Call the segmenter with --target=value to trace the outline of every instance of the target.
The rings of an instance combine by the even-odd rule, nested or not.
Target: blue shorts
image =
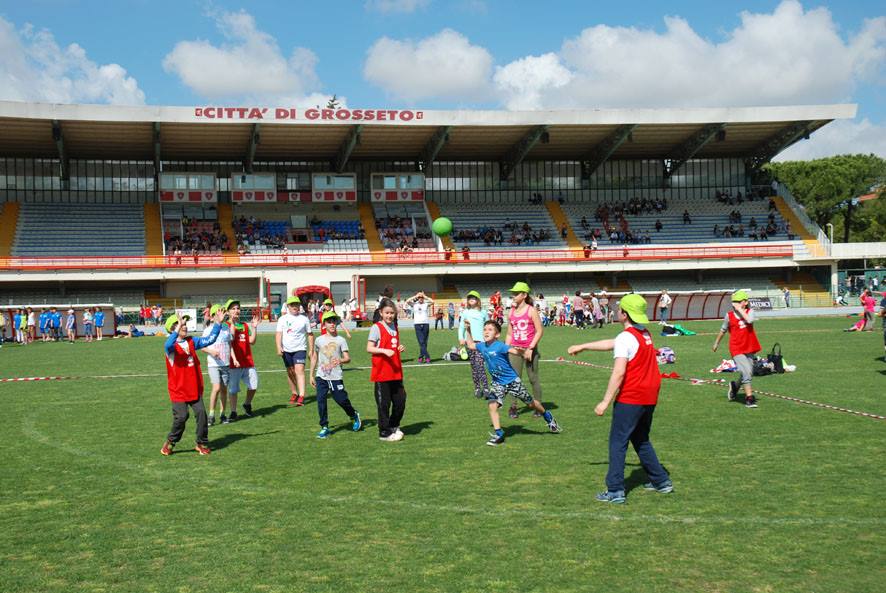
[[[286,367],[289,368],[295,365],[305,365],[307,357],[307,352],[303,350],[302,351],[290,352],[283,352],[283,360]]]

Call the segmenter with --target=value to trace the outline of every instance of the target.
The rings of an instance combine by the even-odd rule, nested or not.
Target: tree
[[[859,208],[853,198],[872,192],[875,186],[882,185],[886,177],[886,160],[872,154],[868,155],[843,155],[807,161],[768,163],[766,169],[788,187],[798,202],[804,206],[810,218],[822,227],[834,222],[835,215],[842,213],[841,227],[844,243],[852,239],[865,241],[855,234],[871,227],[869,219],[878,208]],[[854,220],[857,212],[860,219]]]

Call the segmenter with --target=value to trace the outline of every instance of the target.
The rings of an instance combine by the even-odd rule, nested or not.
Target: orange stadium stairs
[[[561,208],[559,203],[548,199],[545,203],[550,216],[554,223],[558,233],[565,223],[567,230],[566,241],[569,249],[576,250],[581,250],[583,246],[569,223],[568,218]]]
[[[791,281],[787,282],[780,278],[770,278],[770,282],[782,290],[788,286],[792,296],[792,300],[799,296],[802,300],[802,306],[807,307],[825,307],[833,305],[833,300],[827,288],[825,287],[808,272],[793,272]]]
[[[217,206],[217,216],[221,231],[228,239],[230,247],[226,254],[236,253],[237,245],[233,233],[233,214],[232,205],[229,203],[219,203]]]
[[[4,204],[0,204],[0,257],[7,257],[11,255],[12,247],[15,239],[19,210],[19,204],[16,202],[7,202]]]
[[[785,201],[781,196],[772,196],[778,211],[784,220],[790,223],[793,233],[803,241],[811,255],[816,256],[824,256],[828,255],[824,246],[814,237],[809,233],[795,212]]]
[[[371,203],[362,202],[358,204],[359,208],[359,216],[367,242],[367,245],[373,261],[385,261],[384,247],[381,242],[378,229],[375,223],[375,218],[373,209]]]

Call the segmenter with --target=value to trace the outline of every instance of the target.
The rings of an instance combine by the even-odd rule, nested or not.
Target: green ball
[[[444,217],[440,217],[433,221],[432,225],[432,229],[435,234],[442,237],[448,235],[452,232],[453,225],[450,219]]]

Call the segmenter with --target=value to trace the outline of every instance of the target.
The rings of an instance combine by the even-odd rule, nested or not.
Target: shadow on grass
[[[275,404],[275,405],[263,407],[264,408],[253,409],[253,417],[262,417],[273,414],[281,409],[284,409],[288,407],[286,404]],[[241,420],[248,420],[249,418],[243,415],[238,418]]]
[[[416,435],[420,433],[424,430],[429,428],[435,423],[432,421],[423,421],[400,427],[402,431],[405,435]]]
[[[518,416],[528,414],[532,415],[535,410],[525,405],[519,406],[518,404]],[[557,410],[558,406],[552,402],[541,402],[546,411],[550,411]]]
[[[549,430],[532,430],[520,425],[509,425],[503,427],[506,438],[517,434],[538,435],[542,435],[551,434]]]
[[[280,432],[279,430],[274,430],[260,433],[229,433],[223,436],[210,441],[210,448],[214,450],[223,449],[241,440],[257,436],[261,436],[273,434]]]

